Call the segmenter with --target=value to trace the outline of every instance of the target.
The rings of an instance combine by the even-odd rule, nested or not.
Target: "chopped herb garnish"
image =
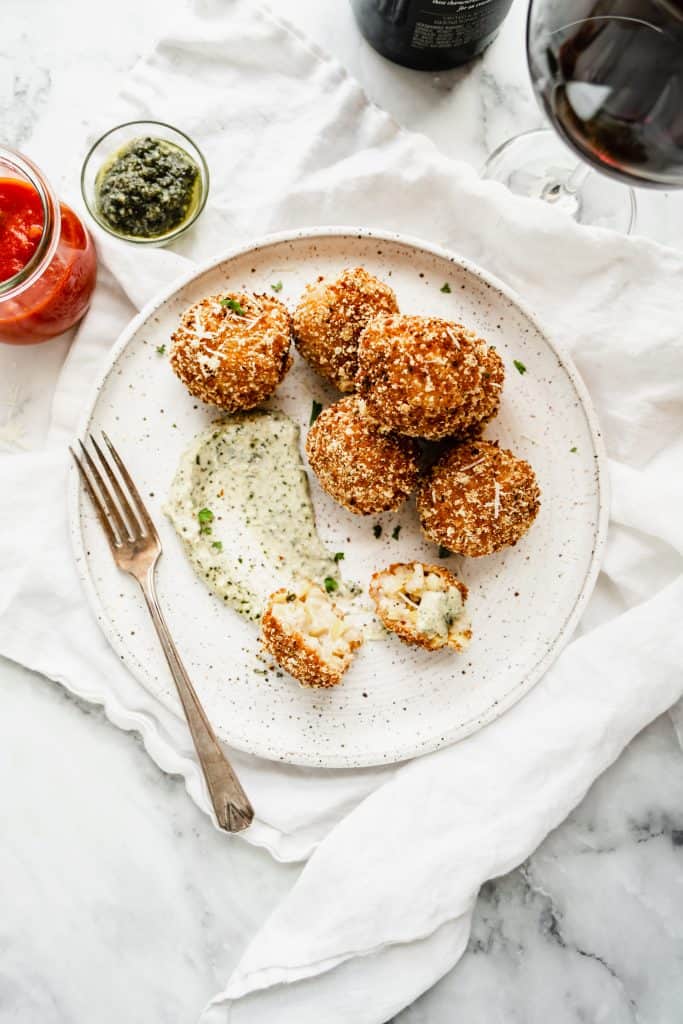
[[[449,549],[439,544],[438,553],[438,558],[443,559],[450,557],[452,553]]]
[[[221,306],[226,307],[230,309],[237,314],[241,316],[245,316],[246,312],[241,305],[238,300],[231,298],[221,299],[220,302]]]
[[[345,555],[344,552],[336,552],[334,555],[334,562],[338,562],[344,559]]]
[[[327,576],[324,580],[324,585],[327,593],[331,593],[338,590],[339,585],[337,581],[332,577]]]
[[[399,535],[401,530],[401,525],[397,525],[392,532],[392,539],[397,540],[399,539]]]
[[[513,360],[513,364],[520,374],[521,375],[527,372],[526,366],[518,359]]]
[[[443,285],[440,289],[441,292],[446,294],[450,294],[451,292],[451,288],[448,282],[447,282],[443,284]]]
[[[569,449],[571,453],[575,453],[578,451],[577,447],[573,447]]]
[[[207,508],[204,508],[199,511],[197,516],[200,527],[200,534],[209,534],[212,532],[210,524],[213,522],[214,516],[211,510]]]
[[[162,344],[158,346],[157,345],[156,350],[157,354],[161,355],[162,356],[165,354],[166,348],[165,344]]]
[[[211,545],[214,549],[220,552],[223,548],[223,545],[221,541],[213,541]]]
[[[309,426],[314,424],[317,419],[322,411],[323,407],[322,403],[321,403],[313,399],[309,422]]]
[[[283,286],[282,280],[271,284],[271,287],[274,292],[278,293],[282,290]]]
[[[373,533],[375,537],[375,538],[379,538],[381,536],[382,532],[382,526],[378,523],[376,523],[373,527]]]

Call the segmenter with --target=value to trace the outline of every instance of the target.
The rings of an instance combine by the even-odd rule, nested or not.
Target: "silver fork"
[[[81,458],[70,448],[84,485],[93,503],[118,568],[134,577],[140,585],[176,686],[210,795],[219,826],[229,832],[238,832],[248,827],[254,816],[253,809],[219,743],[181,660],[160,608],[155,587],[155,570],[162,548],[155,526],[128,471],[107,435],[101,432],[108,456],[91,434],[90,439],[95,455],[94,459],[80,440]]]

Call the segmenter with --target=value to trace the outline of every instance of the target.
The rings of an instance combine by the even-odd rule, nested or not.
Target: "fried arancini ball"
[[[404,434],[434,440],[460,434],[470,434],[494,416],[498,409],[504,377],[504,366],[497,352],[473,332],[459,324],[435,317],[390,315],[377,317],[369,323],[359,340],[357,390],[364,400],[368,414],[379,423]]]
[[[171,367],[193,396],[209,404],[213,404],[230,413],[253,408],[271,395],[290,367],[291,319],[285,306],[274,297],[241,292],[227,292],[206,298],[194,304],[182,314],[180,323],[172,335]]]
[[[391,288],[374,277],[361,267],[344,270],[336,279],[330,280],[320,276],[315,283],[308,285],[293,315],[294,336],[297,349],[318,373],[330,381],[342,392],[353,392],[357,367],[358,338],[368,322],[377,314],[398,312],[396,296]]]
[[[311,466],[324,490],[348,510],[357,514],[375,514],[398,508],[414,489],[417,483],[419,471],[417,444],[411,439],[384,431],[362,414],[360,401],[357,396],[348,396],[324,410],[309,431],[306,442],[306,452]]]
[[[445,452],[420,481],[417,493],[417,508],[423,531],[429,539],[453,552],[474,557],[486,555],[515,544],[531,526],[540,509],[540,490],[532,467],[524,460],[488,441],[478,441],[452,448]]]
[[[472,638],[471,625],[464,606],[468,595],[467,587],[444,567],[415,562],[393,564],[372,576],[369,591],[376,606],[378,616],[386,628],[394,633],[405,643],[435,650],[448,646],[457,651],[464,651]]]
[[[344,614],[336,607],[322,588],[312,581],[304,580],[291,589],[282,588],[269,597],[262,619],[262,643],[279,664],[305,687],[330,687],[338,684],[351,663],[355,651],[362,643],[361,633],[346,621]]]
[[[469,422],[468,426],[461,426],[454,433],[464,440],[471,440],[480,437],[487,423],[498,414],[505,376],[504,363],[494,346],[486,346],[482,359],[482,381],[481,388],[476,390],[465,404],[460,419],[462,424]]]

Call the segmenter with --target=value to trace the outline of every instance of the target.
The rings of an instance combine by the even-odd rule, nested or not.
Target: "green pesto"
[[[153,238],[165,235],[181,226],[193,214],[199,200],[201,181],[198,166],[183,149],[165,140],[149,137],[142,137],[133,140],[121,148],[100,168],[95,181],[98,212],[105,222],[117,233],[131,237]]]

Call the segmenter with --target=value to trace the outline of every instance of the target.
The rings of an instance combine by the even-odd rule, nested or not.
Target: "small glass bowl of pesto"
[[[153,121],[135,121],[116,126],[100,137],[87,154],[81,171],[81,191],[90,215],[104,230],[121,239],[139,244],[164,245],[180,236],[196,221],[205,206],[209,189],[209,172],[203,154],[187,135],[165,123]]]

